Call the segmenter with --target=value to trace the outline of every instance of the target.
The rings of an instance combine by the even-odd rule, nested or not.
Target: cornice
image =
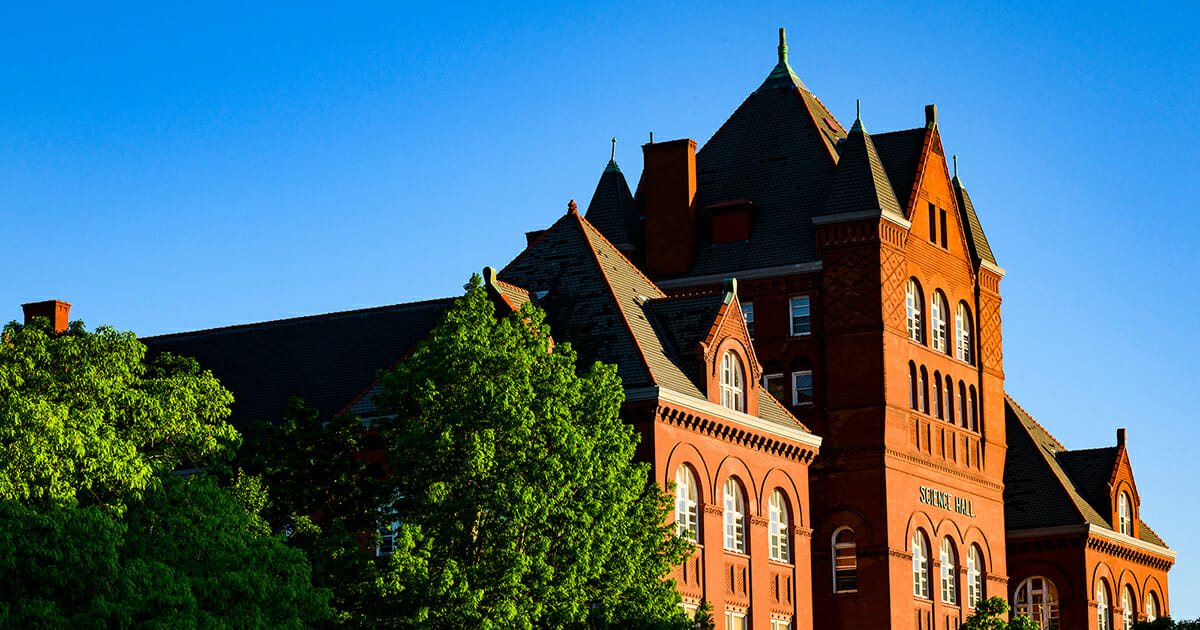
[[[1006,539],[1011,540],[1022,540],[1071,536],[1086,536],[1088,548],[1155,568],[1165,570],[1174,564],[1176,552],[1171,549],[1128,536],[1091,523],[1082,524],[1013,530],[1006,531]]]
[[[904,453],[891,449],[885,449],[886,455],[892,456],[903,460],[937,470],[937,471],[969,481],[999,492],[1003,492],[1003,484],[993,482],[979,476],[968,474],[956,469],[946,466],[941,465]]]
[[[811,450],[804,461],[810,461],[822,443],[822,438],[807,431],[799,425],[793,428],[777,424],[703,400],[661,387],[647,387],[626,390],[626,402],[656,400],[666,404],[695,418],[694,424],[704,423],[711,425],[712,422],[696,417],[699,413],[742,426],[740,427],[722,427],[719,432],[714,428],[705,428],[704,432],[724,437],[729,433],[728,429],[739,430],[744,427],[756,432],[792,441]]]

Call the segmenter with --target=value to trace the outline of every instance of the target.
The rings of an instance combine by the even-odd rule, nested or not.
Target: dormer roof
[[[616,162],[615,155],[608,163],[602,174],[588,206],[585,216],[588,221],[599,230],[620,250],[627,253],[634,251],[641,246],[640,214],[625,178]]]
[[[855,120],[849,134],[842,144],[841,156],[835,169],[830,190],[821,213],[823,216],[870,213],[875,216],[887,216],[904,221],[904,214],[872,139],[859,119]]]

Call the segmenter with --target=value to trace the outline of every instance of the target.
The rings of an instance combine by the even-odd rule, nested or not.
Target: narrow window
[[[910,361],[909,366],[909,378],[910,400],[910,407],[915,410],[919,410],[918,385],[917,369],[914,362]]]
[[[846,526],[835,531],[832,540],[834,589],[834,593],[855,592],[857,588],[856,570],[857,566],[855,532]]]
[[[741,310],[749,335],[753,339],[754,337],[754,307],[752,302],[741,304]]]
[[[921,365],[920,373],[918,393],[920,405],[920,410],[924,413],[929,413],[928,388],[928,381],[926,368]]]
[[[677,532],[679,536],[694,543],[698,542],[698,525],[697,492],[696,481],[690,468],[682,464],[677,471],[675,492],[676,502],[675,514],[677,526]]]
[[[970,430],[977,432],[979,431],[979,427],[976,404],[976,393],[973,385],[969,388],[967,405],[968,409],[968,413],[970,420]]]
[[[953,401],[953,382],[948,374],[945,379],[945,396],[946,418],[951,424],[955,424],[955,409]]]
[[[941,598],[943,603],[957,604],[957,560],[952,541],[948,537],[942,539],[940,553]]]
[[[937,242],[937,211],[936,206],[932,203],[928,204],[929,226],[929,240],[936,244]]]
[[[793,385],[793,405],[800,406],[811,406],[813,403],[813,379],[811,370],[806,370],[792,373]]]
[[[912,541],[912,562],[914,590],[914,596],[929,598],[928,553],[928,545],[922,532],[918,530],[914,535]]]
[[[388,529],[380,534],[380,539],[376,549],[375,555],[379,557],[392,555],[395,550],[395,541],[400,525],[399,521],[395,521],[390,524]]]
[[[785,502],[781,491],[777,489],[772,492],[769,501],[769,531],[770,559],[782,562],[790,562],[790,554],[788,528],[789,521]]]
[[[938,419],[944,419],[943,402],[942,380],[940,372],[935,371],[933,380],[934,382],[933,402],[934,414]]]
[[[1098,582],[1096,591],[1097,611],[1097,630],[1112,630],[1111,606],[1107,584],[1102,577]]]
[[[740,483],[735,478],[731,477],[724,484],[724,541],[725,549],[741,553],[745,553],[744,500],[743,490]]]
[[[972,347],[972,323],[969,311],[964,303],[959,302],[956,313],[956,358],[965,362],[973,364]]]
[[[968,559],[968,572],[967,576],[968,586],[968,607],[975,608],[984,598],[984,583],[982,578],[983,570],[982,555],[977,545],[972,545],[969,550]]]
[[[1059,604],[1057,590],[1053,582],[1046,578],[1039,576],[1027,578],[1020,583],[1016,591],[1014,599],[1014,613],[1025,613],[1044,630],[1059,630]]]
[[[722,406],[739,411],[744,411],[744,378],[740,358],[732,351],[728,351],[723,355],[720,386]]]
[[[965,429],[969,429],[969,421],[968,412],[966,404],[966,387],[964,382],[960,381],[959,384],[958,406],[961,419],[961,426]]]
[[[786,404],[785,397],[785,388],[784,375],[781,373],[776,373],[772,374],[768,374],[764,376],[764,385],[769,393],[777,399],[781,404]]]
[[[810,300],[809,296],[797,296],[790,299],[791,319],[791,335],[795,336],[811,334],[811,315]]]
[[[940,245],[944,248],[948,248],[947,233],[948,232],[947,225],[947,213],[945,209],[939,209],[940,221]]]
[[[932,296],[931,301],[931,309],[930,313],[931,321],[931,335],[932,341],[931,345],[934,350],[941,352],[948,352],[947,341],[947,317],[945,299],[940,291],[935,291]]]
[[[910,278],[907,283],[906,288],[906,307],[907,329],[908,335],[910,339],[919,343],[924,343],[922,320],[922,313],[923,297],[919,285],[915,279]]]
[[[1118,507],[1118,511],[1119,529],[1120,533],[1127,535],[1132,536],[1132,512],[1128,493],[1122,491],[1119,496]]]
[[[1159,617],[1160,613],[1158,597],[1155,592],[1150,591],[1146,599],[1146,615],[1148,621],[1154,621]]]
[[[1136,620],[1136,613],[1135,598],[1130,586],[1126,585],[1123,591],[1122,598],[1122,610],[1123,630],[1132,630],[1133,625]]]

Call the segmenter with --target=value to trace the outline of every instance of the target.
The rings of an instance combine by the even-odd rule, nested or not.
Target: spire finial
[[[615,161],[615,146],[617,142],[617,140],[615,137],[611,139],[612,145],[612,154],[610,159],[614,161]]]
[[[957,155],[953,155],[953,160],[954,178],[958,179],[957,178],[958,176],[957,169]]]
[[[779,30],[779,38],[778,55],[780,64],[788,64],[788,49],[786,43],[785,30],[782,26]]]
[[[574,199],[571,199],[568,204],[568,212],[571,214],[577,214],[577,205]]]
[[[861,104],[860,99],[856,99],[856,119],[861,119]]]

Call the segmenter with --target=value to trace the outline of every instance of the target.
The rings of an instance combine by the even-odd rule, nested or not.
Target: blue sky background
[[[1005,276],[1002,286],[1007,390],[1071,449],[1112,445],[1117,427],[1127,427],[1144,517],[1180,555],[1170,581],[1174,616],[1200,617],[1200,542],[1190,524],[1199,520],[1200,425],[1197,421],[1197,264],[1200,66],[1195,3],[1013,3],[1007,8],[946,9],[930,3],[722,5],[692,2],[625,9],[611,3],[556,3],[514,7],[497,3],[339,6],[193,4],[184,8],[13,5],[0,14],[0,211],[1,319],[20,319],[19,303],[54,298],[73,302],[72,317],[149,335],[433,298],[457,293],[471,273],[508,262],[524,245],[524,231],[547,227],[574,198],[585,208],[617,136],[617,159],[633,185],[641,168],[640,146],[649,137],[707,139],[775,65],[776,28],[788,28],[792,68],[848,128],[859,98],[868,132],[922,126],[924,104],[938,103],[943,141],[971,194]]]

